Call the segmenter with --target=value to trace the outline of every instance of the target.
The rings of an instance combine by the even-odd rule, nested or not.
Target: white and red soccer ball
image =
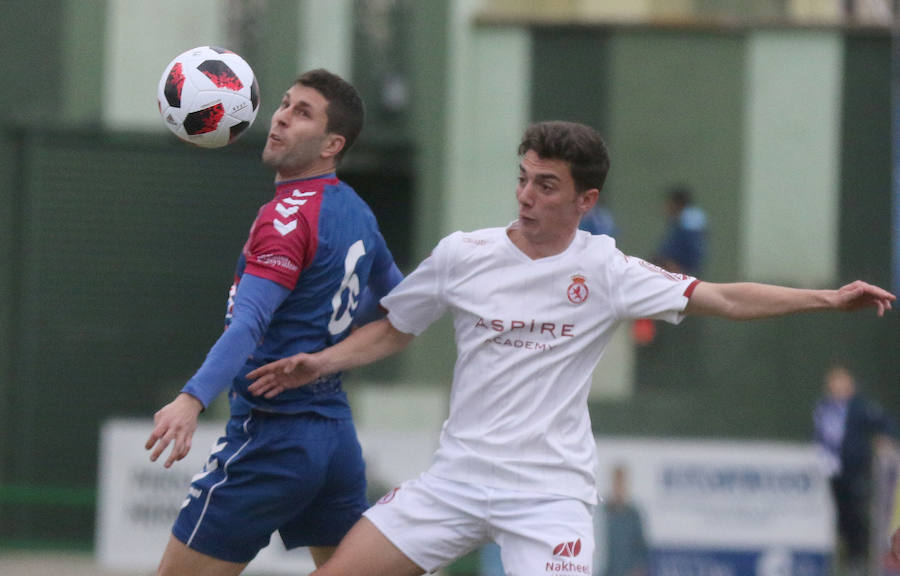
[[[173,59],[164,71],[158,85],[158,100],[159,110],[167,127],[177,136],[183,140],[205,148],[215,148],[227,145],[248,129],[255,119],[259,105],[259,91],[254,72],[244,59],[237,54],[224,49],[210,46],[201,46],[185,52]]]

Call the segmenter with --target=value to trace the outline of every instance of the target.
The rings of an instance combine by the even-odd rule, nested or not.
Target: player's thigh
[[[502,563],[508,576],[527,576],[539,573],[551,573],[563,576],[581,576],[592,573],[594,548],[593,511],[594,507],[576,499],[548,498],[544,497],[525,502],[515,499],[505,504],[502,510],[492,506],[492,523],[497,534],[496,539],[501,548]]]
[[[366,518],[362,518],[348,533],[329,560],[313,574],[317,576],[420,576],[424,571],[388,540],[380,530]]]
[[[487,516],[487,501],[485,489],[480,486],[441,479],[426,473],[393,489],[365,512],[365,516],[394,546],[425,571],[433,572],[444,567],[480,546],[489,539]]]
[[[320,426],[322,419],[297,416],[255,413],[246,419],[231,418],[225,437],[217,443],[203,472],[194,477],[189,495],[173,527],[176,538],[193,549],[228,562],[248,562],[266,545],[275,530],[291,525],[316,500],[326,482],[327,458],[330,442],[328,431]],[[327,541],[301,538],[289,531],[292,538],[285,540],[289,547],[313,545],[336,545],[340,538]],[[347,531],[357,516],[344,524],[343,532]]]
[[[323,474],[318,481],[319,485],[314,498],[293,518],[279,527],[281,536],[287,547],[310,546],[325,548],[336,546],[367,508],[365,466],[355,429],[351,420],[336,420],[320,419],[322,439],[317,449],[311,441],[306,444],[307,451],[319,454],[316,458],[323,467]]]
[[[238,563],[221,560],[191,549],[174,537],[170,535],[169,541],[163,555],[158,568],[158,576],[179,576],[187,574],[194,576],[237,576],[246,567],[246,563]]]

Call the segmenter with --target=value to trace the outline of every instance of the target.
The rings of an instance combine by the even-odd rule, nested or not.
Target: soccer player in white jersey
[[[300,354],[269,364],[251,373],[250,392],[269,398],[325,375],[357,367],[398,352],[448,310],[453,316],[458,357],[455,365],[449,412],[431,468],[387,494],[349,531],[332,558],[314,573],[320,576],[400,576],[433,572],[492,539],[501,546],[504,569],[511,575],[552,574],[578,576],[592,573],[592,513],[597,501],[594,444],[587,404],[592,371],[618,324],[642,317],[677,323],[691,313],[748,320],[820,309],[853,310],[872,306],[882,316],[896,297],[883,289],[858,281],[836,290],[809,290],[751,283],[715,284],[667,271],[619,251],[610,237],[578,231],[579,219],[595,204],[610,164],[601,135],[585,125],[563,122],[544,122],[529,127],[519,147],[518,218],[508,226],[448,235],[419,267],[380,301],[388,317],[358,330],[341,343],[315,354]]]

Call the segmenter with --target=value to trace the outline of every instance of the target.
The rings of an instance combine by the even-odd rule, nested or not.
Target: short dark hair
[[[673,204],[679,208],[683,208],[692,203],[693,203],[691,189],[685,184],[679,183],[669,187],[666,193],[667,197]]]
[[[533,124],[526,130],[518,149],[520,157],[532,149],[540,157],[546,159],[558,159],[568,162],[577,192],[581,193],[592,188],[602,190],[610,165],[608,150],[603,139],[597,131],[584,124],[562,121],[548,121]]]
[[[328,119],[326,130],[330,133],[339,134],[345,138],[345,145],[335,158],[338,163],[352,146],[362,130],[365,117],[365,109],[363,101],[359,93],[354,86],[339,76],[325,69],[319,68],[304,73],[295,81],[299,84],[317,90],[328,102],[326,112]]]

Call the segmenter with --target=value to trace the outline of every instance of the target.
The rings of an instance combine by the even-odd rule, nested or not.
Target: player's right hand
[[[190,450],[193,435],[197,427],[198,416],[203,409],[202,403],[196,398],[190,394],[182,393],[171,402],[154,414],[154,422],[155,426],[145,445],[145,449],[152,450],[150,460],[155,462],[165,449],[174,441],[169,455],[164,465],[167,469],[175,462],[184,458]]]
[[[317,367],[317,359],[316,355],[301,353],[272,362],[254,370],[247,374],[248,379],[253,381],[247,390],[254,395],[271,398],[288,389],[296,388],[313,381],[321,375]]]

